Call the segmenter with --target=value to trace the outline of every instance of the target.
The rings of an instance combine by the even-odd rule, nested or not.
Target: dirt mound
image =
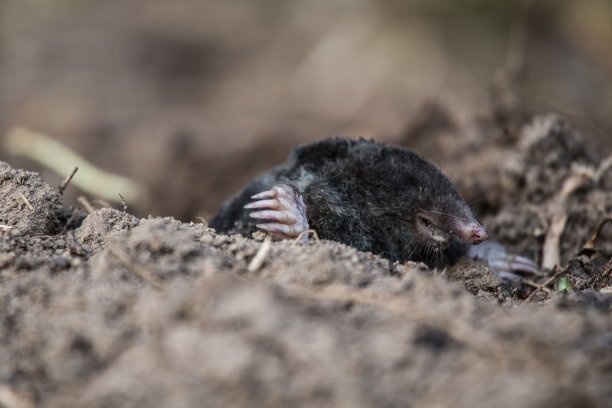
[[[605,228],[589,252],[581,250],[605,215],[612,213],[611,176],[597,159],[588,154],[580,137],[553,118],[542,118],[524,131],[505,168],[499,170],[507,180],[500,211],[487,217],[486,224],[504,245],[542,261],[547,235],[556,215],[565,212],[567,221],[560,237],[562,265],[574,265],[569,268],[555,268],[583,282],[570,293],[538,291],[539,303],[520,304],[534,289],[534,283],[503,281],[490,273],[484,261],[466,259],[442,271],[430,271],[421,264],[397,264],[334,242],[270,243],[239,236],[219,235],[202,223],[182,223],[170,218],[138,219],[126,213],[104,207],[82,219],[75,210],[63,209],[60,197],[35,174],[2,166],[0,205],[3,228],[0,233],[0,407],[121,406],[269,406],[438,406],[479,407],[608,406],[612,396],[612,300],[591,283],[604,272],[612,239]],[[567,179],[581,174],[579,187],[562,196]],[[36,210],[28,213],[21,193]]]
[[[0,224],[4,225],[4,229],[14,229],[13,234],[53,234],[59,232],[67,221],[66,215],[68,211],[64,209],[63,203],[59,194],[43,181],[37,173],[13,169],[6,163],[0,161]]]

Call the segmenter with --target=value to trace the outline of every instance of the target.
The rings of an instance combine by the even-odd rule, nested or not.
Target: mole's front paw
[[[274,239],[292,239],[296,237],[301,233],[309,229],[309,225],[306,217],[306,208],[301,195],[290,186],[285,184],[279,184],[268,190],[252,196],[251,198],[259,200],[243,206],[247,209],[259,209],[261,210],[251,212],[249,217],[265,220],[271,220],[272,222],[257,224],[257,227],[269,231]],[[304,242],[308,238],[306,233],[302,239]]]
[[[536,263],[525,257],[508,253],[506,249],[499,243],[492,241],[488,241],[478,245],[470,247],[469,255],[487,260],[489,265],[489,269],[504,279],[520,279],[519,274],[523,273],[542,274]]]

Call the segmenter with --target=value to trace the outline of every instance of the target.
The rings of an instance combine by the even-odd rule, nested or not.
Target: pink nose
[[[473,224],[468,239],[470,243],[475,245],[480,243],[488,239],[488,234],[485,228],[480,225],[476,224]]]

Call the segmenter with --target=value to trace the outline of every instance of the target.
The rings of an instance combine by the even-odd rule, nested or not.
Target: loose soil
[[[183,223],[171,218],[139,218],[112,208],[100,208],[92,212],[63,206],[61,196],[35,173],[0,164],[0,407],[9,407],[265,406],[336,407],[452,406],[457,407],[608,407],[612,398],[612,296],[609,291],[612,269],[612,227],[604,227],[594,243],[584,248],[601,222],[612,213],[612,171],[605,171],[605,161],[593,153],[582,137],[554,116],[537,117],[508,138],[468,139],[442,158],[456,169],[453,177],[465,195],[481,196],[477,205],[492,236],[512,251],[541,262],[547,234],[555,217],[565,215],[568,219],[560,237],[560,266],[540,277],[526,276],[524,281],[504,281],[491,274],[483,260],[465,259],[445,270],[428,270],[423,264],[401,264],[333,242],[311,239],[306,243],[276,242],[269,244],[250,237],[219,235],[202,223]],[[580,186],[563,197],[564,182],[579,174]],[[568,276],[572,292],[554,290],[558,277]],[[492,124],[484,121],[470,133],[476,137]],[[439,140],[457,129],[435,128]],[[535,287],[557,274],[548,286],[534,293]],[[252,262],[257,254],[264,255],[262,264]]]

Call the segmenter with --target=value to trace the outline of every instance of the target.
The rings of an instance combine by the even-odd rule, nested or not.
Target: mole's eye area
[[[418,215],[417,218],[417,222],[421,224],[423,226],[427,228],[432,228],[433,226],[433,222],[427,217],[423,215]]]
[[[424,214],[418,214],[415,221],[417,229],[420,233],[428,239],[438,244],[438,245],[447,243],[449,239],[449,233],[442,230],[434,218],[428,215]]]

